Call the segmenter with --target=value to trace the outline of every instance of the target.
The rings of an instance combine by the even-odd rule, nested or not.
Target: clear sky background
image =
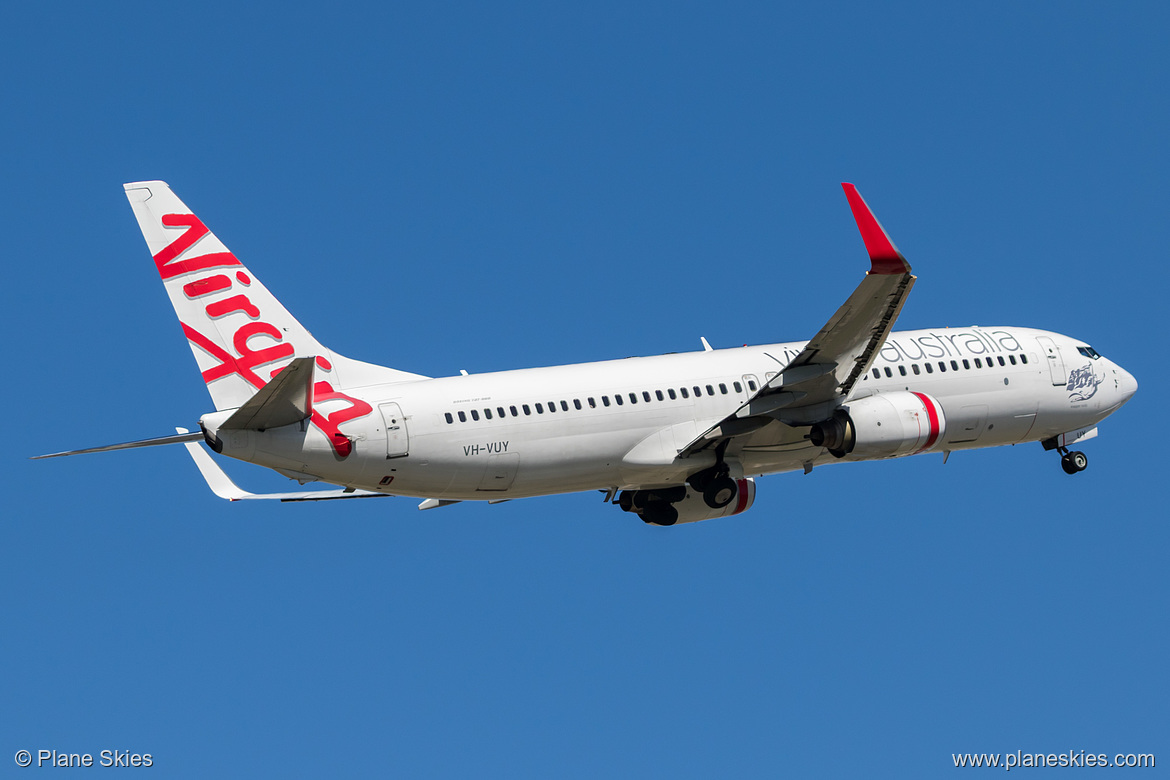
[[[156,4],[8,3],[0,13],[4,351],[9,412],[3,430],[4,504],[0,543],[0,773],[17,775],[15,750],[151,752],[157,776],[651,777],[938,776],[952,772],[952,752],[1150,752],[1170,766],[1170,542],[1165,505],[1168,64],[1165,3],[991,3],[987,4],[585,4]],[[215,499],[179,446],[32,463],[27,455],[167,434],[212,408],[120,186],[124,181],[163,178],[321,341],[349,356],[435,376],[699,349],[809,338],[850,293],[869,265],[838,182],[855,182],[920,276],[898,326],[1024,325],[1082,337],[1137,376],[1141,390],[1085,447],[1089,470],[1072,478],[1038,445],[829,468],[761,479],[755,508],[739,518],[655,529],[587,494],[418,512],[411,498],[293,505]],[[253,466],[227,467],[250,490],[288,489],[289,482]]]

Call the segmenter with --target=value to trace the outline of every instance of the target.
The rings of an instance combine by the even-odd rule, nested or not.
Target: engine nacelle
[[[752,478],[735,479],[736,494],[726,506],[715,508],[708,506],[701,491],[696,491],[688,485],[652,490],[622,491],[617,503],[625,511],[639,514],[645,522],[658,525],[672,525],[731,516],[744,512],[753,505],[757,486]]]
[[[818,423],[812,427],[809,438],[814,445],[827,447],[832,455],[840,458],[850,454],[868,458],[898,457],[928,451],[939,445],[945,433],[946,423],[942,407],[937,400],[925,393],[906,391],[896,391],[874,395],[849,404],[838,411],[832,419]]]

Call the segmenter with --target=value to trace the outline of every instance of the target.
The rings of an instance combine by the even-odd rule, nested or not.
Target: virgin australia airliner
[[[1097,425],[1127,402],[1138,388],[1134,377],[1084,342],[1061,334],[1019,327],[972,327],[893,332],[893,325],[915,281],[909,265],[852,184],[842,184],[872,265],[854,292],[810,341],[714,350],[707,344],[698,352],[472,375],[432,378],[345,358],[320,344],[162,181],[125,184],[130,203],[214,403],[194,434],[178,427],[177,435],[43,456],[48,457],[183,442],[213,491],[222,498],[298,501],[397,495],[422,498],[421,510],[464,501],[495,501],[577,491],[602,491],[606,500],[652,524],[665,526],[739,514],[753,504],[758,476],[842,462],[863,461],[1039,441],[1059,453],[1063,470],[1072,475],[1086,468],[1087,457],[1069,447],[1097,435]],[[200,443],[215,453],[268,467],[301,483],[328,482],[340,489],[254,495],[235,486]]]

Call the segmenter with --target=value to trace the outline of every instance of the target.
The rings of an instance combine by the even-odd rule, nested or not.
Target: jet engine
[[[813,425],[809,435],[810,440],[816,447],[825,446],[834,457],[842,458],[849,455],[865,458],[897,457],[927,451],[941,443],[946,428],[945,417],[942,407],[936,399],[924,393],[907,391],[895,391],[870,396],[838,409],[833,418]]]
[[[717,508],[708,506],[701,491],[697,491],[688,485],[652,490],[625,490],[619,495],[617,503],[624,511],[638,514],[645,523],[665,526],[731,516],[744,512],[753,505],[756,491],[754,478],[735,479],[736,494],[727,505]]]

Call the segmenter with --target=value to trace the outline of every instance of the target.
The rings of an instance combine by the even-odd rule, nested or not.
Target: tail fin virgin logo
[[[1075,369],[1070,373],[1066,389],[1070,393],[1069,401],[1084,401],[1094,396],[1101,381],[1095,374],[1093,367],[1091,364]]]
[[[234,280],[224,273],[210,273],[183,285],[182,291],[188,300],[206,299],[226,291],[237,293],[211,302],[204,307],[204,313],[213,322],[236,312],[244,313],[250,320],[239,326],[230,336],[231,344],[239,355],[232,354],[216,343],[219,333],[213,328],[211,337],[185,321],[181,323],[187,339],[219,363],[201,372],[207,384],[235,374],[258,390],[266,384],[257,369],[294,357],[295,346],[284,341],[284,334],[274,325],[261,319],[263,313],[247,296],[246,290],[252,283],[239,260],[229,252],[211,253],[180,260],[184,254],[209,232],[195,214],[167,214],[160,219],[165,227],[185,227],[184,232],[153,257],[164,282],[179,276],[238,266]],[[328,381],[314,382],[314,408],[310,422],[325,434],[334,452],[342,459],[352,452],[352,441],[338,428],[342,423],[370,414],[373,408],[366,402],[334,389]],[[334,368],[325,356],[316,356],[317,370],[328,373]],[[326,415],[317,405],[337,401],[343,406]],[[268,339],[273,343],[256,349],[248,343],[255,338]],[[270,379],[285,367],[280,365],[268,371]]]

